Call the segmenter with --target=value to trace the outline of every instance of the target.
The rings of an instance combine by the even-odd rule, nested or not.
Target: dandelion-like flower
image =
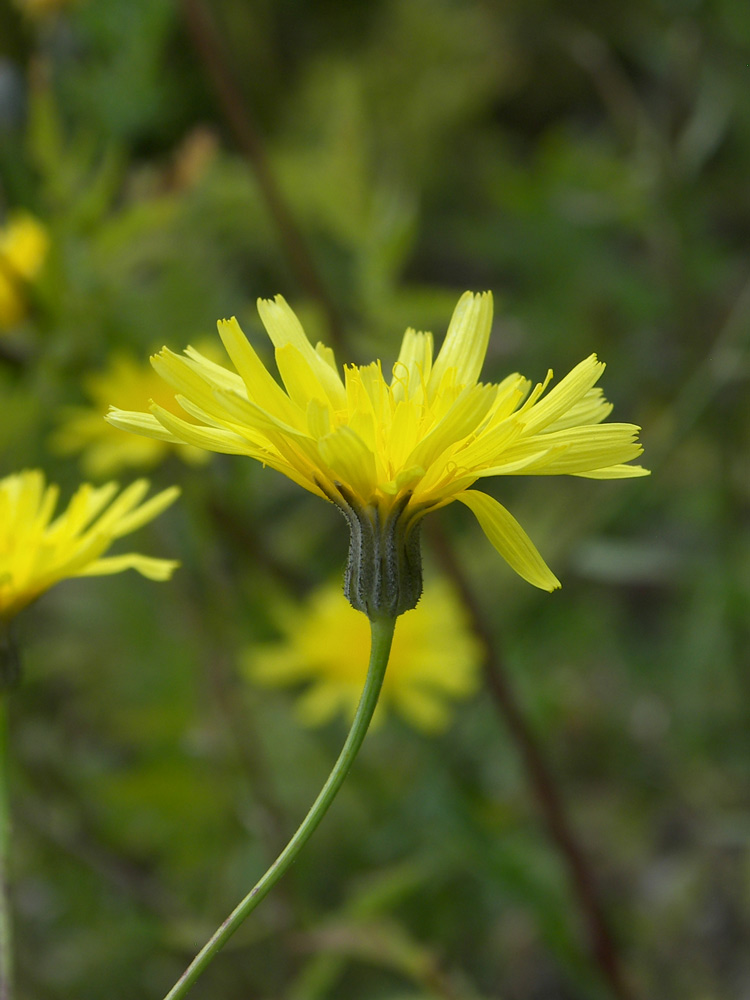
[[[342,599],[340,584],[334,583],[316,589],[302,607],[293,609],[279,620],[285,636],[282,642],[249,648],[243,657],[243,670],[251,680],[270,687],[309,682],[307,690],[298,698],[297,709],[303,724],[322,725],[341,711],[352,719],[363,688],[370,637],[367,620]],[[464,609],[445,579],[430,581],[417,607],[404,614],[395,633],[377,712],[389,706],[415,727],[427,733],[438,732],[450,723],[450,701],[472,695],[478,687],[481,646],[466,624]]]
[[[47,485],[41,470],[26,470],[0,480],[0,627],[44,592],[65,578],[114,574],[132,568],[147,578],[160,581],[169,579],[178,562],[132,553],[108,556],[104,555],[116,539],[134,531],[153,519],[176,499],[180,489],[172,487],[144,501],[150,484],[145,480],[136,481],[119,494],[116,482],[98,487],[82,483],[64,512],[54,517],[60,490],[53,484]]]
[[[84,391],[91,402],[89,406],[67,407],[61,415],[61,425],[52,438],[52,447],[63,454],[81,453],[82,466],[87,475],[97,478],[111,476],[126,466],[145,469],[156,465],[174,450],[187,462],[197,463],[207,459],[207,451],[179,442],[168,442],[140,436],[124,435],[102,419],[112,403],[126,410],[147,406],[151,400],[168,410],[181,412],[169,387],[148,364],[139,362],[123,352],[114,355],[104,369],[88,374],[83,381]]]
[[[603,479],[646,475],[642,468],[628,464],[642,452],[635,424],[604,422],[612,408],[596,385],[605,367],[592,354],[547,392],[552,372],[537,386],[516,372],[495,385],[478,382],[489,339],[492,319],[492,295],[466,293],[458,300],[442,348],[433,360],[433,335],[408,329],[389,379],[378,362],[338,370],[331,349],[319,343],[314,348],[284,298],[258,301],[259,314],[273,344],[283,389],[266,368],[234,319],[218,322],[219,333],[236,372],[216,364],[188,346],[183,357],[165,349],[151,359],[155,369],[176,391],[176,400],[195,424],[154,402],[149,414],[112,409],[107,419],[116,426],[164,441],[180,441],[213,451],[247,455],[279,471],[308,490],[336,504],[349,522],[352,537],[344,591],[352,604],[373,619],[395,616],[415,606],[422,590],[418,530],[423,515],[458,500],[471,509],[491,543],[515,571],[533,585],[551,591],[560,585],[519,523],[497,500],[471,486],[489,476],[565,474]]]
[[[30,214],[21,212],[12,215],[5,226],[0,228],[0,330],[12,328],[23,319],[28,308],[27,285],[35,279],[41,269],[49,248],[49,238],[45,227]]]

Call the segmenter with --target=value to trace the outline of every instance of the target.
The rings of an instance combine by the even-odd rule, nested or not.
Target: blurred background
[[[20,999],[158,998],[276,854],[315,796],[346,734],[343,715],[311,728],[295,703],[304,686],[261,686],[254,663],[289,646],[289,625],[323,585],[340,580],[348,543],[336,510],[250,460],[148,447],[100,421],[108,402],[139,410],[158,392],[145,361],[154,348],[194,345],[221,358],[214,322],[232,314],[271,364],[254,300],[283,293],[312,336],[335,346],[339,361],[394,361],[406,326],[433,330],[439,343],[461,291],[492,289],[497,311],[484,378],[495,382],[516,369],[536,381],[596,351],[608,366],[602,382],[617,419],[641,424],[650,479],[616,482],[530,477],[489,484],[529,531],[564,586],[552,596],[527,586],[499,559],[464,508],[441,510],[425,540],[426,579],[448,581],[468,627],[482,634],[483,663],[434,726],[385,712],[337,802],[298,863],[192,991],[196,998],[291,1000],[639,1000],[735,1000],[750,997],[750,527],[750,363],[749,6],[732,0],[569,0],[374,0],[367,4],[278,0],[0,0],[0,476],[40,465],[68,498],[80,480],[181,484],[182,501],[131,540],[130,548],[183,562],[169,585],[127,575],[61,584],[18,620],[26,669],[12,703],[13,886]]]

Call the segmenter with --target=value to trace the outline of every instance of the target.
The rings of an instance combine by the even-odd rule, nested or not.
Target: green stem
[[[369,667],[362,695],[350,730],[341,752],[326,782],[305,818],[285,848],[258,882],[217,930],[166,996],[164,1000],[179,1000],[185,996],[190,988],[229,939],[291,865],[326,813],[347,775],[362,744],[377,704],[388,660],[396,621],[395,617],[371,620],[371,647]]]
[[[9,897],[9,868],[8,864],[10,833],[10,814],[8,788],[8,695],[6,691],[0,691],[0,1000],[10,1000],[12,993],[12,936]]]

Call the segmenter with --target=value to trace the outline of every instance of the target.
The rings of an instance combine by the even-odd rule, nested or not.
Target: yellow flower
[[[407,330],[390,379],[385,378],[380,363],[345,367],[343,380],[328,346],[312,346],[284,298],[258,301],[258,310],[274,347],[283,390],[264,366],[234,319],[218,322],[219,333],[236,371],[214,364],[190,347],[183,357],[165,349],[151,359],[155,369],[176,391],[176,400],[197,425],[154,403],[149,414],[112,409],[108,418],[113,425],[167,442],[183,441],[213,451],[247,455],[278,470],[308,490],[335,503],[346,516],[353,534],[345,590],[352,604],[372,617],[393,615],[415,606],[422,589],[417,527],[424,514],[458,500],[471,509],[492,544],[519,575],[536,586],[551,591],[560,584],[514,517],[492,497],[469,487],[488,476],[566,474],[602,479],[641,476],[647,471],[627,464],[641,454],[636,425],[604,422],[612,408],[596,385],[605,367],[591,354],[547,393],[552,371],[536,386],[517,373],[496,384],[478,383],[492,322],[492,296],[466,293],[458,302],[441,349],[434,361],[432,334]]]
[[[296,703],[300,719],[307,725],[324,724],[340,712],[353,717],[364,683],[370,638],[369,622],[344,600],[340,584],[334,583],[316,590],[303,607],[287,614],[281,624],[286,637],[283,643],[249,649],[243,657],[243,667],[249,679],[271,687],[307,682],[311,685]],[[441,579],[429,583],[417,607],[402,616],[394,638],[377,712],[389,705],[411,724],[427,733],[445,729],[450,721],[450,700],[471,696],[478,688],[481,647],[467,627],[462,607],[447,583]]]
[[[64,454],[82,452],[82,465],[87,474],[96,478],[110,476],[125,467],[147,468],[155,466],[173,449],[188,462],[200,462],[207,458],[206,451],[181,443],[171,443],[150,438],[123,435],[103,420],[109,405],[113,403],[125,409],[147,406],[151,401],[167,409],[179,412],[173,393],[150,365],[142,364],[124,354],[116,354],[105,369],[84,377],[84,388],[92,406],[69,407],[63,413],[61,426],[52,439],[52,447]]]
[[[99,488],[82,483],[64,512],[54,518],[59,492],[57,485],[46,485],[41,470],[26,470],[0,480],[0,625],[15,615],[49,588],[65,578],[113,574],[131,568],[153,580],[168,580],[178,563],[132,553],[110,556],[104,556],[114,540],[137,529],[154,518],[175,500],[180,492],[173,486],[142,503],[149,486],[146,480],[136,481],[117,496],[117,483],[109,483]]]
[[[17,213],[11,217],[5,226],[0,229],[0,329],[7,329],[19,323],[25,316],[27,309],[26,287],[39,273],[49,248],[49,239],[46,230],[38,220],[26,213]]]

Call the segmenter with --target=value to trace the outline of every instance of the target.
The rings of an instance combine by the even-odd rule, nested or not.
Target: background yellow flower
[[[93,372],[84,377],[83,387],[92,405],[67,407],[61,414],[61,425],[52,438],[52,447],[65,455],[80,452],[82,466],[87,475],[97,478],[111,475],[126,467],[148,468],[157,465],[172,451],[190,463],[205,462],[209,456],[206,451],[187,444],[167,442],[133,435],[124,435],[103,419],[111,403],[127,409],[146,406],[151,402],[175,412],[179,409],[169,388],[148,363],[140,362],[121,352],[114,355],[107,366],[99,372]]]
[[[0,623],[11,618],[53,585],[68,577],[108,575],[130,568],[153,580],[167,580],[179,563],[132,553],[104,556],[111,544],[118,538],[135,530],[154,518],[177,498],[180,489],[172,487],[143,502],[149,487],[148,480],[137,480],[119,494],[116,482],[97,487],[85,483],[80,486],[64,512],[54,518],[59,492],[57,485],[47,484],[41,470],[26,470],[0,480]]]
[[[37,277],[49,249],[49,239],[46,228],[36,219],[25,211],[11,215],[6,225],[0,229],[0,331],[16,325],[24,318],[28,305],[26,285]]]
[[[286,638],[277,644],[250,648],[243,656],[243,668],[248,678],[267,686],[282,686],[309,681],[308,689],[297,700],[298,717],[307,725],[323,724],[340,712],[353,717],[365,680],[370,642],[370,626],[366,617],[354,609],[344,597],[340,583],[331,583],[315,591],[303,607],[286,612],[281,623]],[[417,728],[428,733],[444,729],[450,721],[450,702],[467,697],[476,692],[481,655],[481,644],[469,631],[462,606],[448,583],[440,578],[429,583],[417,607],[403,614],[398,621],[375,721],[388,706]]]

